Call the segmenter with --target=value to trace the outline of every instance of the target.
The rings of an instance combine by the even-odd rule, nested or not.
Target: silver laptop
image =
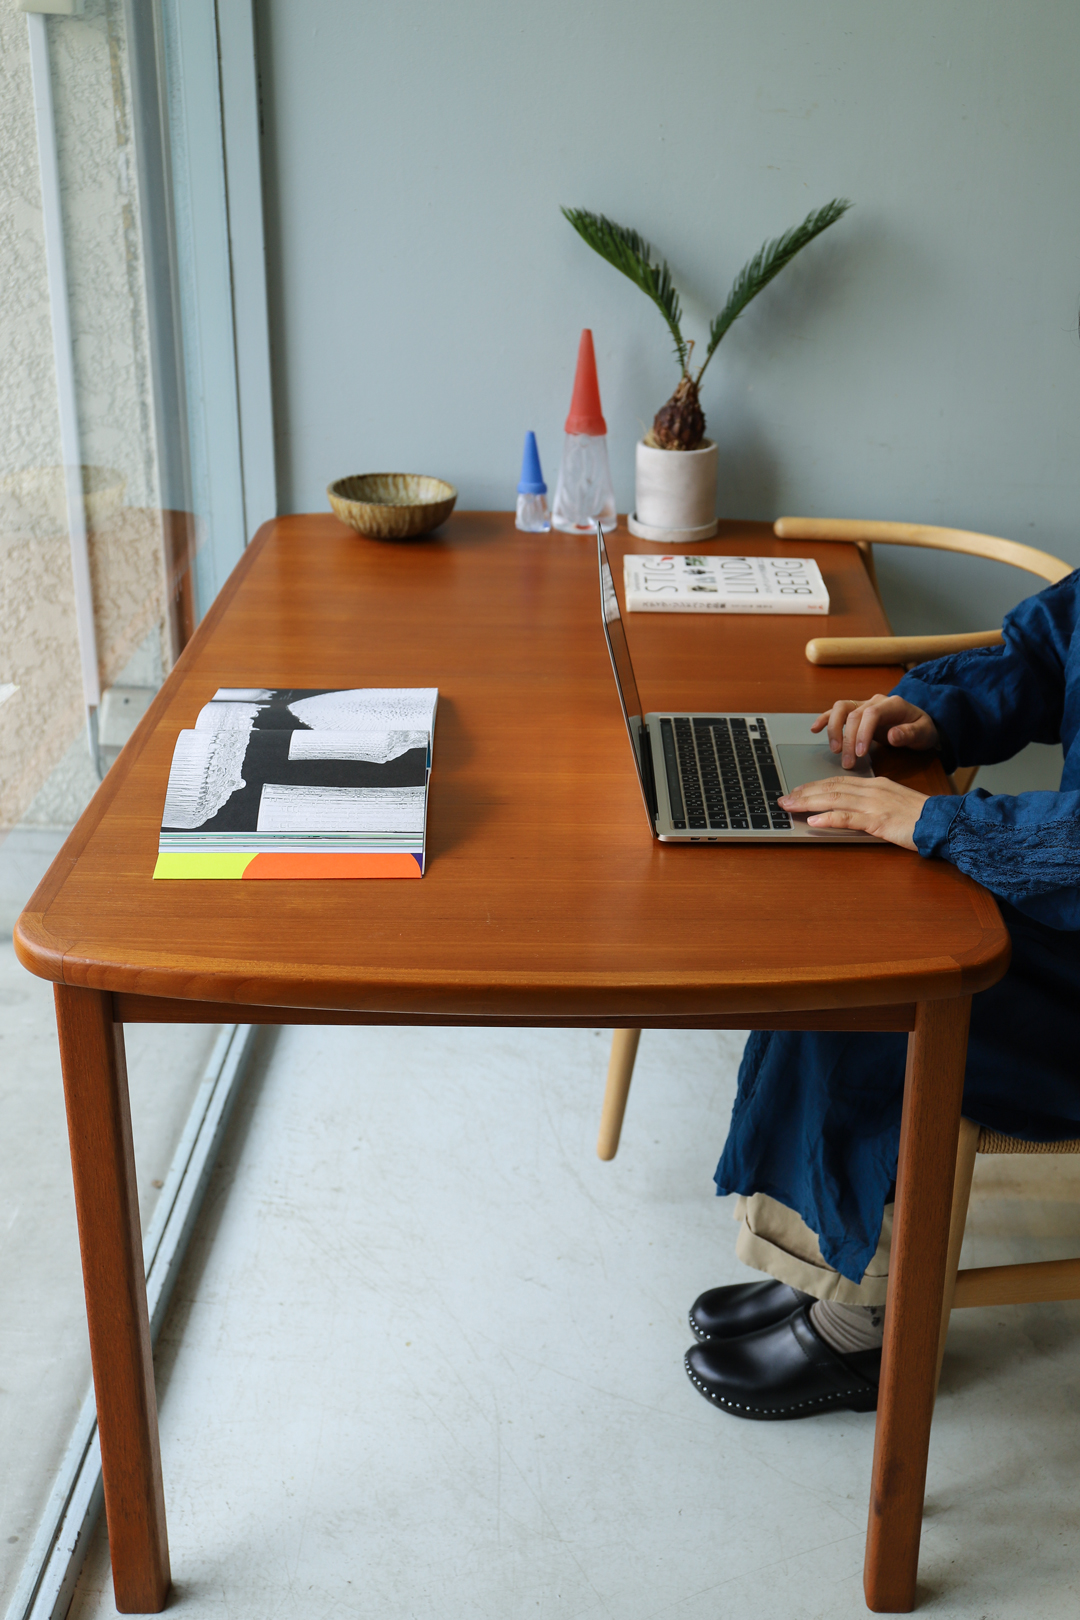
[[[840,760],[823,736],[810,733],[815,714],[734,714],[715,711],[643,713],[601,526],[597,526],[603,628],[652,835],[663,841],[809,841],[878,842],[863,832],[820,830],[808,827],[804,818],[789,816],[777,803],[779,796],[802,784],[842,774]],[[868,758],[857,763],[852,774],[874,775]]]

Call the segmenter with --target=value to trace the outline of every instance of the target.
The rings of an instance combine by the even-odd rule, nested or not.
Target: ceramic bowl
[[[428,534],[448,518],[456,503],[457,491],[453,486],[435,477],[396,473],[375,473],[342,478],[329,485],[327,491],[329,502],[337,517],[366,537],[385,540],[406,540]]]

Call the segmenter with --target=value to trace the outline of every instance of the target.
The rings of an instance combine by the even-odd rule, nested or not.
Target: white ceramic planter
[[[663,542],[691,542],[711,537],[717,532],[716,503],[718,452],[716,444],[708,439],[694,451],[671,451],[653,447],[640,440],[636,447],[636,508],[628,523],[631,533],[642,538]]]

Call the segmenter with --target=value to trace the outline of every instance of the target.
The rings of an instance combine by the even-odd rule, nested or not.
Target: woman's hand
[[[867,778],[852,775],[835,777],[802,785],[778,800],[785,810],[798,814],[809,812],[807,825],[814,827],[859,830],[911,850],[917,849],[912,834],[928,796],[885,778],[877,777]]]
[[[936,726],[928,714],[899,697],[879,694],[867,700],[838,700],[811,725],[811,732],[818,732],[827,727],[830,746],[833,752],[842,754],[841,764],[848,770],[867,753],[873,740],[888,741],[892,746],[931,750],[939,745],[940,739]]]

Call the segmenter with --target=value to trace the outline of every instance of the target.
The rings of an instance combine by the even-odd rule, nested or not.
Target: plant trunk
[[[697,385],[689,374],[684,373],[673,395],[656,415],[648,442],[659,448],[667,450],[690,451],[699,448],[705,436],[705,417],[700,404]]]

